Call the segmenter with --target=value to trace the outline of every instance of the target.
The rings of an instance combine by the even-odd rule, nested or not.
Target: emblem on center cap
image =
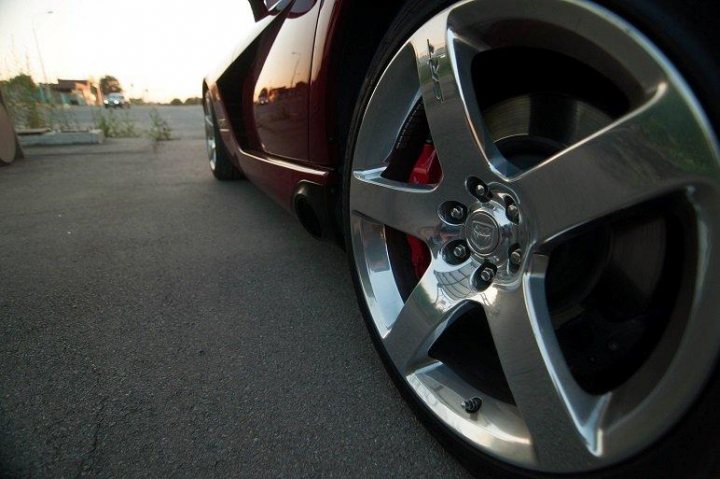
[[[465,230],[467,241],[473,251],[481,255],[486,255],[492,253],[498,245],[500,237],[500,233],[498,225],[492,216],[482,211],[475,211],[468,219],[465,226]]]

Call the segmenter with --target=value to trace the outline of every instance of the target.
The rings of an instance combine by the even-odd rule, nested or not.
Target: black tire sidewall
[[[509,465],[480,452],[458,436],[435,416],[416,395],[395,367],[383,345],[366,304],[355,263],[350,228],[349,189],[355,143],[364,111],[385,67],[407,38],[426,21],[456,0],[410,0],[404,5],[379,46],[362,87],[350,126],[343,165],[342,204],[345,247],[360,309],[374,345],[394,383],[415,414],[439,442],[473,473],[483,478],[548,478],[556,475],[532,472]],[[720,385],[716,368],[710,382],[685,417],[654,445],[628,460],[608,468],[572,477],[596,479],[649,477],[658,478],[707,478],[720,477],[720,455],[714,443],[720,430],[720,415],[716,407],[720,402]],[[697,15],[687,21],[678,21],[678,6],[672,4],[672,0],[634,0],[623,2],[619,0],[598,0],[596,3],[614,12],[639,29],[670,59],[691,87],[703,106],[716,132],[720,125],[720,88],[718,60],[710,52],[715,44],[707,41],[716,37],[713,32],[695,30]],[[715,12],[720,9],[711,0],[692,0],[694,4],[702,3]],[[703,28],[713,27],[707,21]],[[715,16],[716,25],[720,16]]]

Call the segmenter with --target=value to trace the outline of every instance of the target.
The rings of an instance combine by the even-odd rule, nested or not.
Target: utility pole
[[[43,76],[43,79],[46,89],[48,84],[48,80],[40,47],[36,30],[35,22],[35,18],[39,15],[48,15],[53,14],[53,10],[48,10],[50,11],[41,12],[34,14],[31,21],[32,23],[32,28],[37,51],[40,63]],[[49,98],[44,88],[40,90],[43,91],[43,95],[44,99]]]

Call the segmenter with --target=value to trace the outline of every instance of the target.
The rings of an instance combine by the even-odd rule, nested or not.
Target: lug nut
[[[474,413],[478,411],[482,405],[482,399],[478,398],[479,397],[475,397],[470,399],[465,400],[461,403],[461,407],[468,413]]]
[[[466,257],[467,253],[467,248],[464,244],[460,243],[453,248],[453,255],[458,259],[463,259]]]
[[[522,260],[522,252],[518,247],[511,252],[510,256],[510,260],[512,264],[516,266],[520,265],[520,264]]]
[[[465,215],[464,207],[460,206],[453,206],[450,211],[450,217],[458,221],[464,219]]]
[[[519,210],[517,206],[513,203],[511,203],[511,204],[507,206],[507,214],[508,218],[512,221],[517,222],[519,218]]]
[[[495,275],[495,271],[491,268],[486,266],[482,269],[480,273],[480,277],[484,282],[488,283],[492,281],[493,280]]]
[[[475,186],[474,191],[475,195],[479,198],[483,197],[487,194],[487,189],[483,184],[479,183]]]

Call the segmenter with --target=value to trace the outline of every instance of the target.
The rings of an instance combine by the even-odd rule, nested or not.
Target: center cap
[[[497,248],[500,238],[500,232],[498,224],[491,215],[483,211],[474,211],[468,218],[465,224],[465,234],[467,242],[473,251],[480,255],[487,255],[493,252]]]

